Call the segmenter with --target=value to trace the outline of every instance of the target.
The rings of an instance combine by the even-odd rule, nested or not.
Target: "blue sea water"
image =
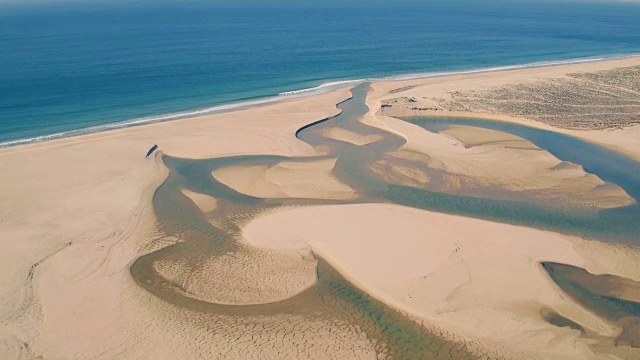
[[[19,143],[21,139],[42,140],[41,136],[139,119],[155,119],[164,114],[186,113],[223,104],[258,99],[341,80],[395,76],[414,73],[443,72],[542,62],[640,53],[640,4],[614,1],[597,3],[579,2],[499,1],[442,1],[392,7],[383,5],[284,6],[235,6],[206,3],[172,3],[62,4],[58,3],[27,5],[18,3],[0,4],[0,146]]]

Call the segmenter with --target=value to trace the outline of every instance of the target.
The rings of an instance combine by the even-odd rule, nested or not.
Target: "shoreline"
[[[322,148],[297,139],[295,131],[341,114],[338,105],[353,96],[349,85],[319,95],[298,97],[221,113],[117,129],[0,149],[0,166],[7,170],[0,174],[0,230],[0,265],[0,318],[9,320],[0,323],[0,349],[19,350],[18,340],[35,355],[57,358],[113,357],[202,358],[236,341],[212,336],[205,315],[170,305],[133,282],[129,266],[142,256],[181,242],[180,237],[163,233],[151,201],[168,169],[160,160],[161,153],[175,158],[206,159],[245,155],[322,156]],[[307,241],[320,246],[317,252],[349,281],[381,296],[389,306],[402,305],[439,321],[440,328],[459,330],[448,335],[474,341],[471,345],[501,354],[514,339],[531,345],[524,355],[535,355],[553,340],[548,358],[570,358],[575,344],[584,358],[596,358],[587,341],[566,328],[554,328],[540,319],[540,304],[567,318],[580,320],[586,327],[603,336],[613,335],[617,328],[567,299],[539,265],[540,261],[557,261],[583,267],[594,273],[614,274],[640,280],[636,265],[639,252],[535,229],[381,203],[307,207],[266,213],[248,225],[237,218],[239,228],[257,230],[261,238],[250,236],[248,243],[262,242],[267,248]],[[417,131],[409,124],[380,114],[380,105],[385,99],[461,87],[490,85],[555,76],[572,71],[586,71],[640,64],[640,55],[625,60],[597,61],[591,63],[373,83],[365,98],[369,110],[359,121],[400,135],[416,150],[431,150],[421,145],[442,146],[446,165],[470,158],[463,146],[443,136]],[[280,187],[292,186],[294,199],[303,198],[314,189],[335,189],[329,164],[317,164],[316,187],[308,187],[309,168],[276,168],[269,180]],[[613,131],[603,146],[626,145],[630,152],[640,154],[637,127]],[[230,205],[191,189],[184,194],[201,210]],[[476,154],[490,154],[489,164],[511,159],[500,147],[483,151]],[[349,132],[334,137],[364,148],[378,141],[360,142]],[[282,279],[256,272],[254,282],[267,287]],[[226,291],[237,287],[243,295],[247,287],[224,278]],[[241,271],[229,267],[230,274],[247,274],[245,265],[231,258]],[[158,151],[148,158],[144,155],[152,144],[159,144]],[[207,276],[176,285],[201,285]],[[289,257],[295,266],[302,255],[294,250]],[[171,263],[166,263],[167,274],[178,274]],[[583,131],[581,137],[595,135],[604,131]],[[301,230],[282,233],[288,224]],[[524,174],[526,169],[510,168],[511,173]],[[241,172],[232,176],[233,180],[246,179]],[[207,346],[193,346],[192,338]],[[511,298],[510,304],[503,303],[503,295]],[[400,238],[398,243],[384,240]],[[569,179],[561,173],[557,179]],[[454,154],[449,149],[462,150]]]
[[[1,173],[0,212],[0,261],[3,265],[0,277],[0,319],[0,353],[19,354],[25,343],[33,354],[47,357],[84,358],[123,346],[144,357],[171,358],[185,355],[177,350],[197,351],[177,341],[187,334],[198,337],[204,334],[188,323],[176,328],[167,328],[167,319],[156,312],[183,316],[184,310],[173,308],[138,286],[132,279],[129,269],[132,263],[141,256],[175,243],[176,239],[159,236],[156,215],[152,208],[153,195],[166,175],[167,168],[159,162],[159,151],[147,159],[145,155],[151,145],[158,142],[160,152],[179,157],[208,158],[232,155],[268,154],[296,156],[315,155],[314,149],[293,137],[296,129],[310,122],[338,114],[335,104],[350,96],[349,90],[338,90],[330,93],[272,104],[268,109],[252,108],[227,114],[195,118],[178,124],[167,122],[60,139],[53,141],[0,149],[0,166],[7,170]],[[202,358],[205,354],[191,353],[193,358]],[[120,353],[116,358],[128,357]]]
[[[427,107],[434,103],[434,98],[448,97],[453,92],[469,89],[480,92],[485,90],[520,84],[531,84],[537,82],[566,79],[566,73],[587,73],[640,65],[640,56],[633,56],[623,59],[606,61],[597,61],[579,64],[562,65],[529,69],[500,71],[470,75],[454,75],[446,77],[416,80],[376,82],[372,86],[373,90],[367,99],[368,107],[378,109],[376,113],[365,119],[365,123],[374,126],[381,126],[390,131],[395,131],[390,124],[395,123],[392,119],[396,117],[453,117],[483,119],[517,124],[533,128],[565,134],[610,149],[636,161],[640,161],[640,123],[631,124],[621,127],[617,126],[601,129],[576,129],[557,126],[523,115],[515,115],[502,112],[489,112],[480,110],[454,111],[443,109],[428,109],[417,111],[411,111],[411,103],[403,103],[389,112],[383,106],[387,100],[412,97],[429,99]],[[395,91],[400,84],[404,85],[399,91]]]
[[[449,77],[454,76],[492,73],[508,71],[543,68],[631,59],[640,57],[639,53],[617,54],[596,56],[563,60],[557,60],[541,61],[529,63],[451,71],[420,72],[401,75],[329,81],[314,87],[282,92],[249,100],[240,100],[205,108],[175,113],[170,113],[138,118],[49,134],[45,134],[21,139],[8,140],[0,142],[0,149],[86,135],[164,122],[185,120],[196,117],[221,114],[243,110],[249,108],[266,106],[276,103],[306,97],[319,95],[365,82],[375,83],[393,81],[407,81]]]

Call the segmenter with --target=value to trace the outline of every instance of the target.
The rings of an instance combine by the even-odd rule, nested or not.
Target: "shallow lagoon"
[[[535,205],[519,201],[502,201],[434,192],[411,187],[387,184],[368,167],[381,156],[402,146],[406,141],[399,136],[358,122],[368,109],[364,103],[369,84],[362,84],[353,89],[353,98],[339,105],[342,114],[300,129],[296,134],[298,138],[325,151],[325,156],[302,158],[290,158],[274,156],[244,156],[202,160],[177,159],[165,156],[164,160],[170,171],[169,177],[157,191],[153,200],[161,234],[180,241],[137,259],[131,269],[132,275],[141,286],[161,298],[182,308],[208,314],[212,328],[229,315],[242,324],[266,317],[274,324],[294,316],[302,322],[320,319],[354,327],[352,331],[364,333],[379,354],[387,354],[394,358],[475,358],[464,346],[447,340],[432,330],[428,330],[402,314],[374,299],[347,281],[320,258],[317,264],[317,284],[286,300],[263,304],[241,305],[218,304],[186,293],[156,270],[155,263],[168,260],[189,264],[191,271],[202,271],[203,262],[230,254],[241,254],[250,251],[241,241],[241,226],[262,213],[283,207],[362,202],[387,202],[424,209],[523,225],[613,241],[621,241],[635,244],[640,233],[640,221],[636,205],[623,209],[600,211],[579,211]],[[337,157],[335,175],[358,192],[359,199],[346,201],[287,198],[279,199],[263,199],[242,194],[219,182],[211,175],[214,169],[231,165],[275,164],[281,161],[304,161]],[[440,131],[450,124],[477,126],[503,131],[526,138],[564,160],[575,162],[605,179],[621,186],[637,199],[639,194],[638,164],[616,153],[571,137],[517,125],[481,120],[449,118],[414,118],[408,120],[429,130]],[[381,135],[381,140],[361,146],[325,137],[322,133],[332,127],[339,127],[363,135]],[[213,211],[202,213],[180,190],[186,189],[216,198],[218,205]]]

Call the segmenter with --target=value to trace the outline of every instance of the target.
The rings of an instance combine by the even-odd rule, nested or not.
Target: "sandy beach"
[[[362,157],[372,162],[364,168],[386,184],[452,196],[588,212],[638,205],[623,187],[609,183],[580,166],[562,160],[528,140],[505,132],[456,125],[435,133],[399,118],[413,116],[452,116],[497,120],[567,134],[640,161],[640,88],[611,80],[640,67],[640,56],[625,59],[536,68],[373,83],[365,99],[369,109],[356,125],[321,128],[317,133],[332,142],[314,146],[295,133],[308,124],[340,114],[338,104],[350,98],[353,85],[326,93],[233,111],[0,149],[0,359],[62,358],[82,359],[313,358],[385,358],[365,326],[345,316],[308,318],[306,313],[272,312],[241,318],[224,306],[213,321],[210,309],[199,311],[153,295],[132,276],[131,267],[149,254],[154,272],[170,283],[181,296],[209,304],[233,306],[272,304],[306,298],[318,280],[318,256],[355,287],[446,341],[449,355],[463,347],[467,358],[640,359],[640,347],[615,341],[627,328],[567,294],[542,266],[543,261],[571,265],[597,275],[605,273],[640,283],[640,252],[634,246],[541,229],[391,204],[365,192],[340,154],[341,149],[364,149]],[[187,236],[166,233],[154,196],[171,173],[162,157],[199,160],[264,155],[279,157],[255,163],[221,165],[208,171],[205,183],[215,181],[226,197],[182,187],[180,200],[191,206],[203,224],[212,223],[233,233],[234,248],[214,256],[199,248],[189,249]],[[557,89],[582,89],[587,82],[594,87],[586,114],[617,114],[578,122],[560,122],[566,112],[589,100],[552,96]],[[545,111],[525,112],[518,107],[541,87],[552,85],[548,99],[541,96]],[[509,107],[497,94],[516,87],[524,94]],[[254,212],[241,213],[235,197],[258,203]],[[554,325],[547,314],[579,324],[582,329]],[[638,302],[638,293],[629,284],[625,299]],[[384,142],[400,144],[391,151],[380,151]],[[145,154],[156,143],[159,149],[147,158]],[[372,130],[357,131],[362,124]]]

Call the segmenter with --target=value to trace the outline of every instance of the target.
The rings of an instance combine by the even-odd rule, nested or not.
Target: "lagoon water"
[[[230,103],[254,100],[342,80],[396,76],[419,73],[447,72],[554,61],[618,56],[640,52],[640,4],[621,2],[591,3],[497,1],[480,2],[456,0],[452,2],[438,1],[394,7],[384,5],[316,8],[312,6],[230,7],[203,3],[105,4],[0,4],[0,146],[44,139],[39,136],[54,134],[69,135],[69,131],[92,127],[109,128],[110,124],[138,119],[152,120],[167,114],[182,114]]]
[[[564,161],[570,162],[581,166],[589,173],[595,174],[605,181],[622,187],[637,203],[624,207],[597,211],[596,213],[582,212],[575,209],[560,211],[542,208],[524,203],[515,203],[477,199],[462,199],[442,194],[431,194],[430,201],[421,201],[413,195],[407,197],[407,205],[418,206],[467,215],[514,223],[589,237],[619,241],[635,246],[640,245],[640,171],[640,163],[616,152],[595,144],[570,136],[551,131],[539,129],[517,124],[498,121],[452,117],[410,117],[404,119],[430,131],[437,132],[443,131],[451,125],[464,125],[499,131],[522,137]]]
[[[218,303],[204,295],[185,292],[158,269],[157,263],[188,264],[191,274],[205,273],[209,276],[220,276],[207,270],[207,264],[213,261],[239,262],[248,256],[253,264],[268,260],[252,253],[253,249],[242,240],[242,224],[260,215],[280,208],[312,205],[381,202],[393,203],[423,209],[541,228],[637,246],[640,229],[639,213],[636,205],[629,207],[633,211],[579,211],[574,208],[558,208],[534,205],[519,201],[505,201],[456,195],[388,183],[371,171],[371,165],[387,152],[398,150],[406,141],[399,135],[369,126],[359,121],[368,108],[364,101],[370,84],[364,83],[352,89],[353,97],[337,106],[343,111],[340,115],[299,129],[295,136],[310,145],[326,147],[328,155],[298,158],[259,155],[237,156],[198,160],[162,157],[171,174],[154,194],[153,204],[159,225],[159,234],[168,241],[181,239],[137,259],[131,267],[131,274],[138,284],[157,296],[179,307],[205,313],[213,331],[226,331],[257,322],[266,317],[273,327],[263,331],[264,338],[275,337],[279,325],[289,330],[301,324],[307,324],[319,319],[363,332],[372,343],[377,353],[400,359],[454,359],[477,358],[463,343],[453,342],[432,328],[419,326],[408,317],[378,301],[344,278],[322,259],[318,260],[316,284],[292,297],[281,301],[243,305]],[[228,166],[263,165],[271,166],[282,161],[302,162],[337,157],[335,176],[359,192],[356,200],[338,200],[280,197],[265,199],[243,194],[224,184],[211,175],[214,170]],[[552,133],[515,124],[455,118],[413,118],[408,120],[427,129],[436,131],[452,124],[461,124],[495,129],[524,137],[562,158],[572,157],[571,161],[584,166],[622,186],[637,200],[638,177],[617,177],[630,168],[639,169],[638,163],[608,150],[571,137],[555,137]],[[555,281],[571,295],[615,321],[622,319],[640,319],[637,303],[619,299],[610,293],[600,294],[591,290],[590,275],[580,269],[545,262],[545,267]],[[366,146],[360,146],[325,137],[325,131],[332,128],[341,128],[362,135],[379,135],[379,140]],[[181,188],[216,198],[217,208],[204,213],[188,199]],[[618,284],[632,287],[636,284],[631,279],[595,280],[599,287],[607,289]],[[582,327],[556,313],[548,313],[548,321],[559,326],[574,324],[578,329]],[[608,162],[592,164],[591,156],[583,150],[605,157]],[[624,338],[637,339],[637,331],[630,326]],[[244,285],[228,281],[228,287]]]

